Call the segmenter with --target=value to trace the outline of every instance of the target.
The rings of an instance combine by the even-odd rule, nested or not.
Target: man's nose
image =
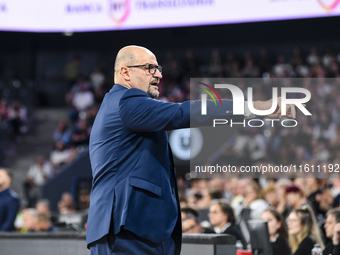
[[[157,68],[156,71],[153,76],[158,78],[161,79],[162,78],[162,74],[161,73]]]

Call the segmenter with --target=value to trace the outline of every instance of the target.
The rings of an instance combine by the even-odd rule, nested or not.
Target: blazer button
[[[172,192],[174,195],[175,193],[175,189],[173,187]]]

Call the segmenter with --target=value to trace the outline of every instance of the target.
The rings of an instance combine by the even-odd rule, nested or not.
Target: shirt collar
[[[130,89],[128,87],[118,84],[115,84],[112,88],[112,90],[117,90]]]
[[[217,234],[222,233],[228,228],[232,225],[229,221],[228,223],[226,223],[220,230],[218,227],[214,227],[214,230]]]

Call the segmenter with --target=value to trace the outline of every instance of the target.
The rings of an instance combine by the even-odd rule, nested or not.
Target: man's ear
[[[125,66],[122,66],[120,69],[120,73],[124,80],[128,81],[131,80],[131,73],[132,75],[131,69]]]

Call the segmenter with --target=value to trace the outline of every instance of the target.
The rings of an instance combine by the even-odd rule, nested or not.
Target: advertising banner
[[[76,32],[95,31],[137,29],[208,25],[278,20],[336,16],[340,14],[339,0],[245,0],[241,1],[223,0],[61,0],[57,1],[45,0],[1,0],[0,5],[0,30],[5,31],[55,32]]]

